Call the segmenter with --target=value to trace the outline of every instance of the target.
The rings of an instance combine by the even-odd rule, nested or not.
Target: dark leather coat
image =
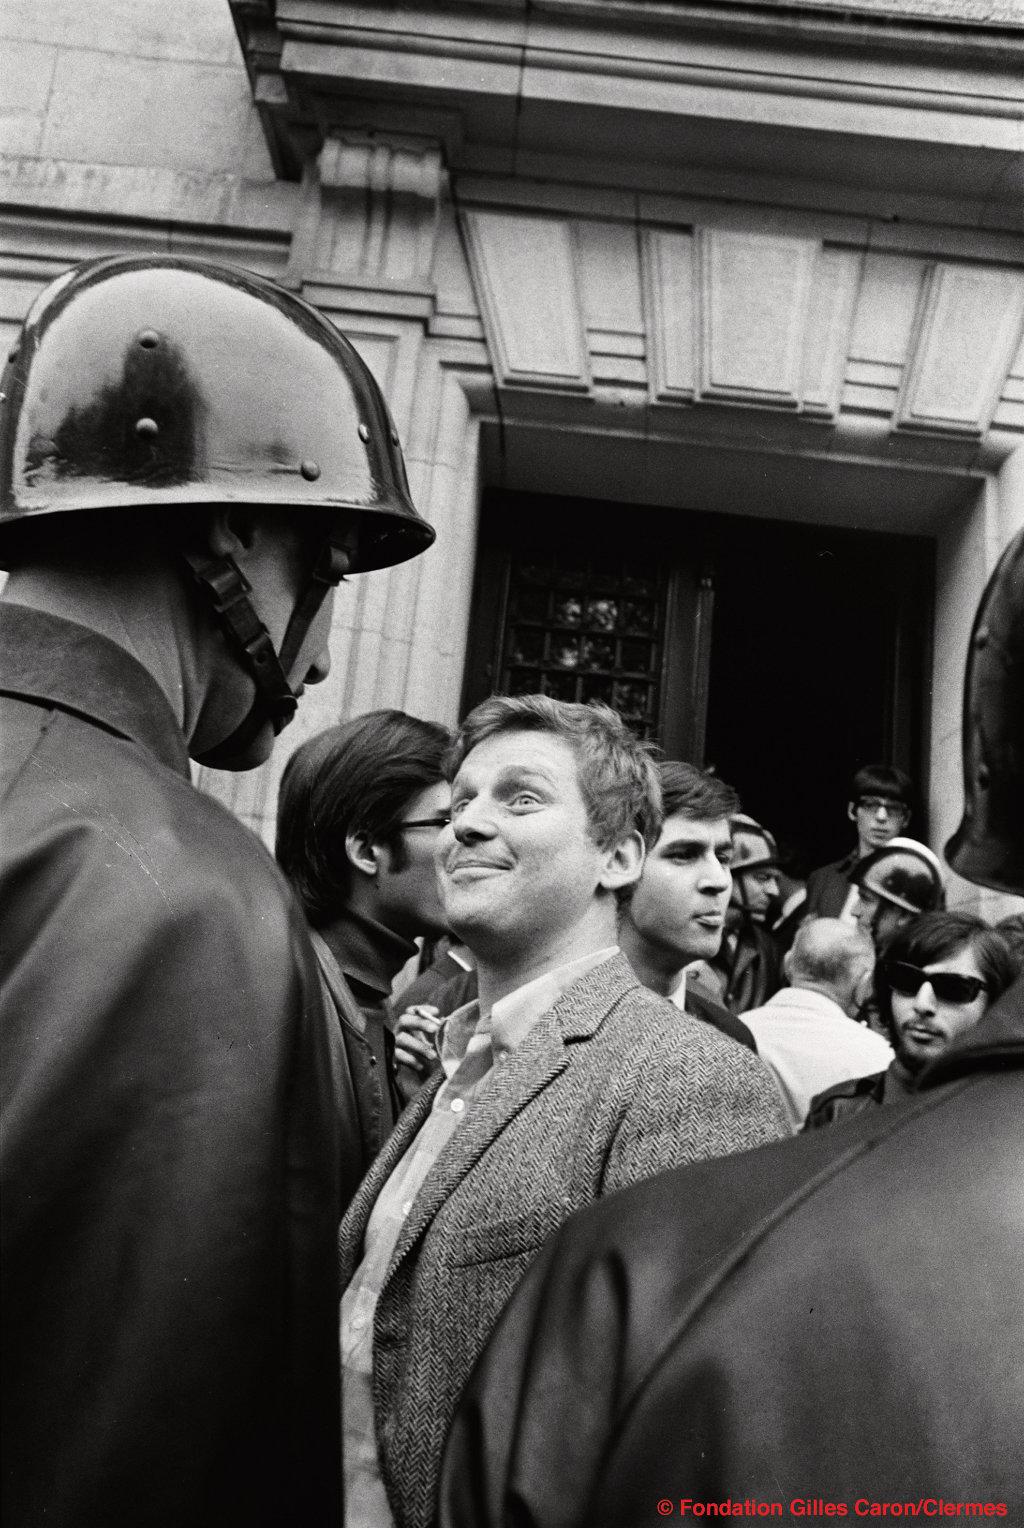
[[[299,913],[269,854],[228,812],[192,788],[183,737],[158,685],[124,650],[76,625],[6,603],[0,606],[0,1014],[3,1042],[3,1522],[13,1528],[276,1528],[339,1522],[336,1233],[338,1209],[336,1116],[316,970]]]
[[[550,1242],[502,1318],[462,1401],[448,1444],[440,1493],[440,1528],[632,1527],[682,1515],[681,1500],[780,1502],[787,1521],[792,1501],[843,1502],[852,1521],[859,1502],[915,1502],[922,1516],[938,1516],[937,1501],[1006,1503],[1006,1521],[1024,1521],[1024,1254],[1024,977],[969,1035],[926,1073],[915,1096],[833,1128],[664,1175],[581,1213]]]

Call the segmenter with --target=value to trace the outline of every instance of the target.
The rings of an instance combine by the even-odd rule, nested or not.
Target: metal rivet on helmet
[[[150,328],[141,332],[138,337],[138,342],[141,347],[148,349],[152,349],[158,346],[160,341],[160,337],[158,333]]]
[[[317,462],[311,459],[306,459],[301,462],[300,469],[301,476],[306,480],[312,482],[317,480],[320,476],[321,470]]]
[[[360,438],[364,443],[369,441],[370,437],[370,432],[368,427],[365,423],[361,422],[358,427],[358,433]]]
[[[159,426],[153,418],[147,416],[143,416],[137,420],[135,427],[135,434],[141,438],[155,438],[159,433]]]

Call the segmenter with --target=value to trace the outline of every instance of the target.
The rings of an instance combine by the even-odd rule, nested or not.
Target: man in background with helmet
[[[370,373],[333,327],[306,304],[261,279],[200,261],[147,256],[91,262],[55,281],[34,304],[4,376],[0,448],[0,562],[11,571],[0,609],[0,777],[4,816],[0,885],[0,1016],[3,1026],[4,1522],[20,1525],[329,1525],[340,1521],[335,1247],[339,1175],[337,1117],[315,967],[300,916],[268,853],[229,813],[190,786],[188,759],[237,770],[263,762],[307,683],[324,677],[334,587],[344,573],[394,564],[428,546],[434,535],[413,509],[388,412]]]
[[[783,984],[780,952],[766,924],[767,915],[779,893],[778,852],[774,836],[754,819],[740,812],[731,819],[733,854],[731,866],[733,884],[726,920],[726,929],[719,953],[707,968],[718,984],[720,1000],[735,1016],[762,1006]]]
[[[922,1517],[992,1516],[1017,1524],[1024,1513],[1019,1441],[1024,1434],[1024,1275],[1021,1183],[1024,1179],[1024,975],[921,1076],[910,1098],[822,1131],[662,1175],[584,1210],[552,1238],[507,1307],[456,1412],[442,1468],[438,1528],[493,1528],[513,1520],[541,1528],[608,1528],[697,1513],[708,1503],[789,1503],[790,1515],[881,1517],[910,1502]],[[1024,892],[1024,531],[1007,548],[986,590],[971,639],[964,712],[965,815],[946,853],[958,874],[999,891]]]
[[[884,846],[873,851],[861,860],[851,874],[851,886],[857,891],[852,911],[857,925],[872,940],[879,955],[896,932],[922,913],[941,910],[945,904],[943,873],[938,857],[924,844],[908,838],[894,837]]]

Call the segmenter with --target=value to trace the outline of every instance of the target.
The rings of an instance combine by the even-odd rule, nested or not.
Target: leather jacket
[[[82,627],[8,602],[0,605],[0,1020],[3,1038],[3,1519],[8,1528],[278,1528],[286,1522],[332,1526],[340,1521],[335,1237],[339,1210],[337,1120],[316,969],[299,911],[270,857],[248,829],[191,786],[185,741],[164,695],[148,672],[118,646]]]

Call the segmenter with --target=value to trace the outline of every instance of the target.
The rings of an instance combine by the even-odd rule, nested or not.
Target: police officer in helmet
[[[190,786],[189,760],[240,770],[264,761],[307,685],[324,677],[334,589],[343,575],[394,564],[428,547],[434,534],[412,507],[396,434],[377,386],[354,350],[320,314],[266,280],[209,263],[169,256],[90,261],[51,284],[30,311],[0,387],[0,564],[11,571],[0,608],[0,780],[5,824],[0,859],[0,1017],[3,1027],[4,1520],[14,1528],[37,1524],[211,1526],[339,1522],[335,1243],[341,1167],[325,1025],[305,928],[268,853],[231,815]]]
[[[854,912],[858,927],[874,941],[876,953],[880,954],[896,932],[922,913],[941,910],[946,903],[941,865],[935,855],[926,845],[912,839],[897,836],[862,859],[850,874],[850,882],[858,889]]]
[[[721,950],[709,968],[719,984],[720,1000],[735,1016],[761,1006],[783,985],[780,951],[766,925],[766,915],[779,893],[778,850],[774,836],[752,817],[740,812],[731,819],[733,858],[731,865],[733,884]]]

